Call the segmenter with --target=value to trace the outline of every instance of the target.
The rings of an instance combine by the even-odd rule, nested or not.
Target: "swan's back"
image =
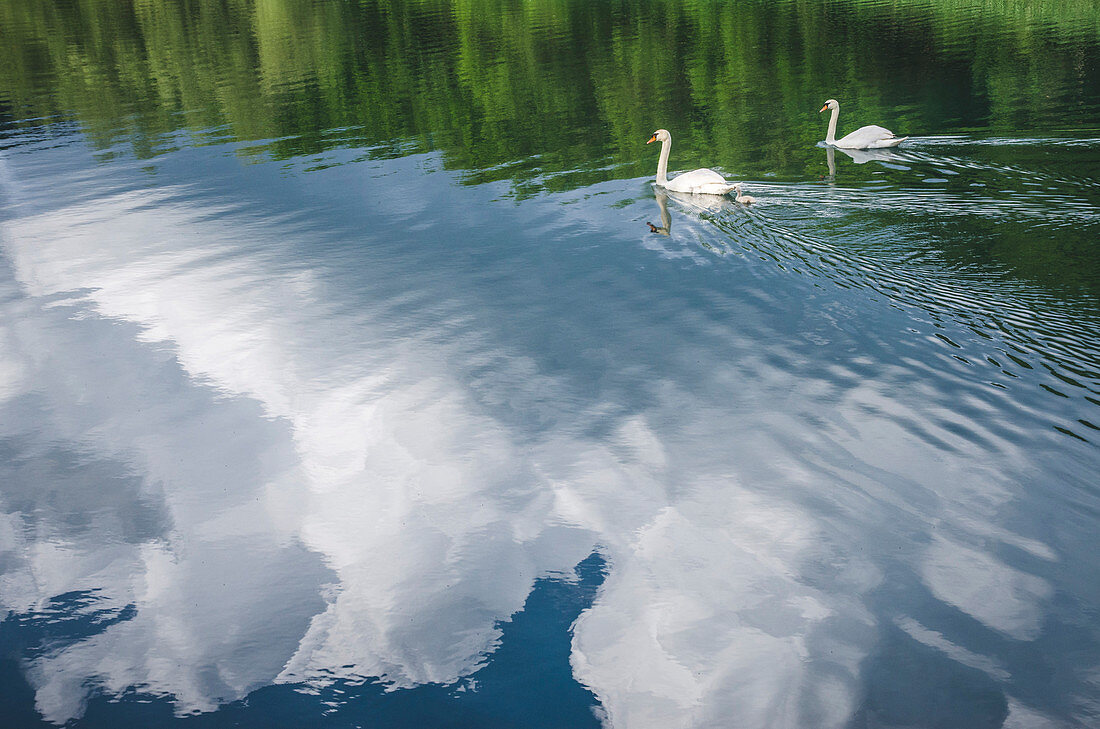
[[[867,125],[856,130],[836,141],[835,146],[843,148],[865,149],[870,148],[893,147],[908,137],[897,137],[892,131],[877,125]]]
[[[668,181],[664,188],[672,191],[679,192],[709,194],[723,195],[733,190],[733,186],[729,183],[718,173],[710,169],[702,168],[681,174]]]
[[[853,148],[853,150],[866,150],[871,147],[886,146],[892,146],[901,142],[906,137],[899,137],[884,126],[876,124],[870,124],[861,127],[851,134],[846,134],[836,141],[836,146]],[[890,142],[884,145],[883,142]]]

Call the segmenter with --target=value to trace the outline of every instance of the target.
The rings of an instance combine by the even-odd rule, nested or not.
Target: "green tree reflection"
[[[363,0],[358,2],[270,0],[0,0],[0,40],[6,49],[0,71],[5,116],[13,124],[78,123],[97,147],[106,150],[127,144],[139,158],[158,154],[179,130],[256,143],[277,158],[313,153],[335,146],[369,147],[378,155],[440,149],[446,166],[467,171],[470,182],[504,178],[552,189],[649,172],[642,140],[658,125],[674,130],[683,159],[701,159],[729,169],[799,175],[821,164],[813,145],[824,133],[815,109],[826,96],[841,96],[852,120],[868,118],[905,132],[938,132],[964,129],[1048,131],[1096,125],[1100,98],[1100,16],[1091,0],[935,0],[894,2],[716,2],[541,0]]]

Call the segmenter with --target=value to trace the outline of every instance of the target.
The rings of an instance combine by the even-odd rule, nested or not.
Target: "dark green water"
[[[388,2],[0,0],[0,727],[463,727],[1058,728],[1100,725],[1100,172],[1100,4],[1092,0],[899,0],[895,2]],[[652,187],[658,151],[644,142],[659,127],[673,133],[672,170],[709,166],[744,184],[757,203],[667,194]],[[873,122],[911,138],[896,151],[847,152],[825,148],[824,99],[841,101],[840,134]]]

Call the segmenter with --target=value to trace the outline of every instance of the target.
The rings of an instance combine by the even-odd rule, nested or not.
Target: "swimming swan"
[[[838,148],[857,149],[864,149],[894,147],[909,137],[898,137],[889,130],[877,125],[870,125],[862,127],[837,140],[835,134],[839,110],[839,103],[834,99],[828,99],[818,113],[823,112],[827,109],[832,109],[825,142]]]
[[[755,203],[757,199],[750,195],[742,195],[742,183],[735,183],[733,186],[736,191],[735,201],[739,203],[746,204]]]
[[[671,136],[667,130],[659,129],[652,135],[647,144],[657,141],[663,143],[657,170],[656,185],[671,191],[698,194],[724,195],[733,190],[734,186],[726,181],[722,176],[710,169],[698,169],[681,174],[670,181],[667,177],[667,165],[671,144]]]

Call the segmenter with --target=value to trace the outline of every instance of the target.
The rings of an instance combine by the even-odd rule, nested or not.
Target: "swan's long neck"
[[[829,125],[827,130],[826,141],[827,144],[835,144],[836,139],[835,136],[839,112],[839,105],[831,109]]]
[[[669,136],[668,140],[662,140],[661,144],[662,146],[657,170],[656,183],[661,186],[665,186],[668,182],[667,175],[667,165],[671,144],[671,139]]]

